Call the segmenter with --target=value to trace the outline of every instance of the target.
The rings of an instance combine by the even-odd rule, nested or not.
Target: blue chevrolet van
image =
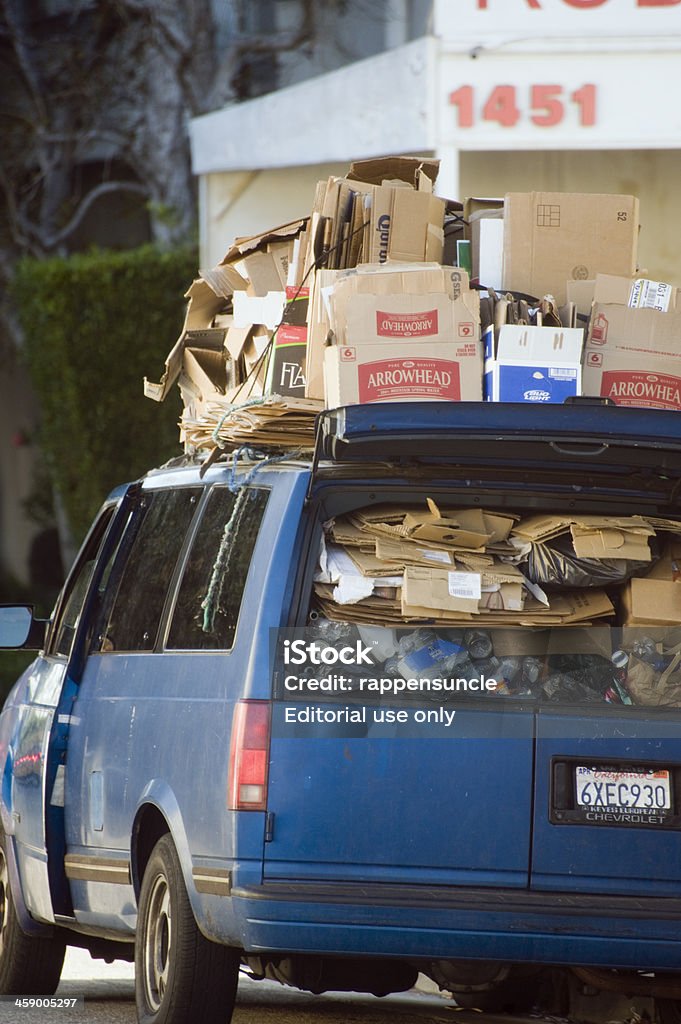
[[[623,642],[616,589],[608,590],[615,613],[599,627],[541,630],[519,623],[503,637],[513,652],[476,651],[490,678],[506,656],[523,676],[522,684],[437,691],[433,664],[451,675],[462,648],[458,631],[417,623],[432,658],[419,688],[371,690],[360,679],[395,679],[417,626],[358,619],[355,604],[319,607],[319,565],[325,526],[361,508],[421,506],[428,497],[441,508],[483,508],[505,514],[640,515],[681,521],[681,419],[676,413],[581,403],[539,407],[455,403],[388,404],[332,410],[319,416],[313,458],[228,458],[211,466],[182,458],[109,495],[86,539],[48,624],[35,620],[27,606],[0,609],[0,645],[40,651],[14,687],[0,715],[0,991],[36,995],[55,992],[66,945],[84,946],[94,957],[134,959],[140,1022],[229,1021],[240,969],[314,992],[332,989],[385,993],[407,989],[423,971],[464,1005],[522,1010],[536,1003],[561,1013],[571,984],[654,997],[665,1024],[681,1019],[681,701],[644,702],[617,697],[618,664],[606,654],[586,654],[578,645],[599,633],[615,652]],[[672,623],[651,658],[675,641]]]

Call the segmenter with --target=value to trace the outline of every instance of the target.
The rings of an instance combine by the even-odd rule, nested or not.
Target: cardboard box
[[[368,344],[349,346],[329,346],[324,352],[325,400],[327,408],[384,401],[480,401],[482,397],[482,353],[478,342],[463,343],[418,341],[410,339],[401,342]]]
[[[458,268],[444,268],[436,265],[410,270],[359,272],[339,278],[330,294],[330,326],[339,345],[352,345],[410,340],[425,342],[449,341],[453,343],[479,340],[479,293],[469,290],[466,272]]]
[[[327,407],[376,401],[435,400],[481,400],[482,353],[479,341],[479,293],[468,291],[468,276],[460,269],[432,265],[410,269],[350,271],[337,280],[331,291],[329,305],[330,325],[339,344],[327,347],[324,356],[325,392]]]
[[[681,410],[681,290],[661,283],[599,274],[596,280],[591,320],[585,346],[583,365],[583,394],[610,398],[618,405]]]
[[[562,193],[556,192],[507,193],[504,202],[504,289],[528,293],[538,298],[551,293],[559,306],[566,302],[566,280],[590,280],[600,274],[632,276],[636,269],[639,222],[639,206],[637,198],[624,195]]]
[[[621,598],[623,617],[623,624],[627,626],[642,625],[678,625],[681,621],[681,582],[674,582],[646,577],[630,579],[621,590]]]
[[[286,396],[305,397],[305,368],[307,344],[307,318],[309,295],[309,289],[305,288],[286,286],[286,304],[282,315],[283,321],[273,336],[273,347],[268,368],[267,389],[270,393]]]
[[[561,403],[568,397],[581,394],[581,361],[584,331],[580,328],[563,328],[504,325],[500,330],[496,353],[493,349],[494,335],[490,329],[485,336],[484,396],[487,401],[502,402]]]

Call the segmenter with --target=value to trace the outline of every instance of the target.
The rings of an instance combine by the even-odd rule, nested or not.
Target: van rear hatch
[[[308,559],[302,566],[291,631],[281,631],[275,658],[265,875],[269,881],[436,885],[634,895],[665,895],[677,892],[681,877],[681,700],[661,708],[644,699],[623,704],[614,690],[612,653],[624,644],[617,588],[608,589],[616,613],[584,628],[521,626],[477,630],[490,636],[497,661],[510,657],[541,676],[518,688],[454,690],[371,688],[366,680],[454,677],[463,664],[464,629],[423,622],[395,623],[373,632],[352,603],[344,625],[342,608],[327,619],[314,596],[323,526],[358,509],[424,506],[428,497],[441,509],[477,508],[519,517],[534,513],[652,517],[681,521],[678,492],[681,479],[681,420],[676,413],[584,403],[561,406],[425,403],[349,407],[321,415],[309,495],[312,518]],[[409,637],[401,649],[376,650]],[[671,638],[672,626],[654,635],[660,641]],[[484,665],[470,656],[465,673]]]

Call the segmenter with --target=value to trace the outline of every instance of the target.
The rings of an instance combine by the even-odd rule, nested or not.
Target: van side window
[[[103,511],[93,528],[89,539],[67,583],[62,604],[58,611],[49,647],[50,653],[58,655],[69,655],[83,604],[90,582],[99,551],[115,511],[115,507],[109,507]]]
[[[178,488],[144,492],[140,507],[128,526],[128,537],[124,537],[109,579],[109,603],[113,600],[106,609],[99,647],[101,651],[153,651],[170,583],[190,524],[198,506],[202,488]]]
[[[268,498],[268,491],[261,489],[242,489],[235,496],[226,487],[218,486],[211,492],[186,564],[173,615],[166,649],[230,649],[233,645],[240,608],[250,563]]]

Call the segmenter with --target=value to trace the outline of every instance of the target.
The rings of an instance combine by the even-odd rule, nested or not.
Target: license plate
[[[579,807],[592,809],[633,810],[653,812],[671,809],[671,789],[670,774],[669,770],[645,771],[620,771],[577,766],[575,770],[576,774],[576,802]]]

